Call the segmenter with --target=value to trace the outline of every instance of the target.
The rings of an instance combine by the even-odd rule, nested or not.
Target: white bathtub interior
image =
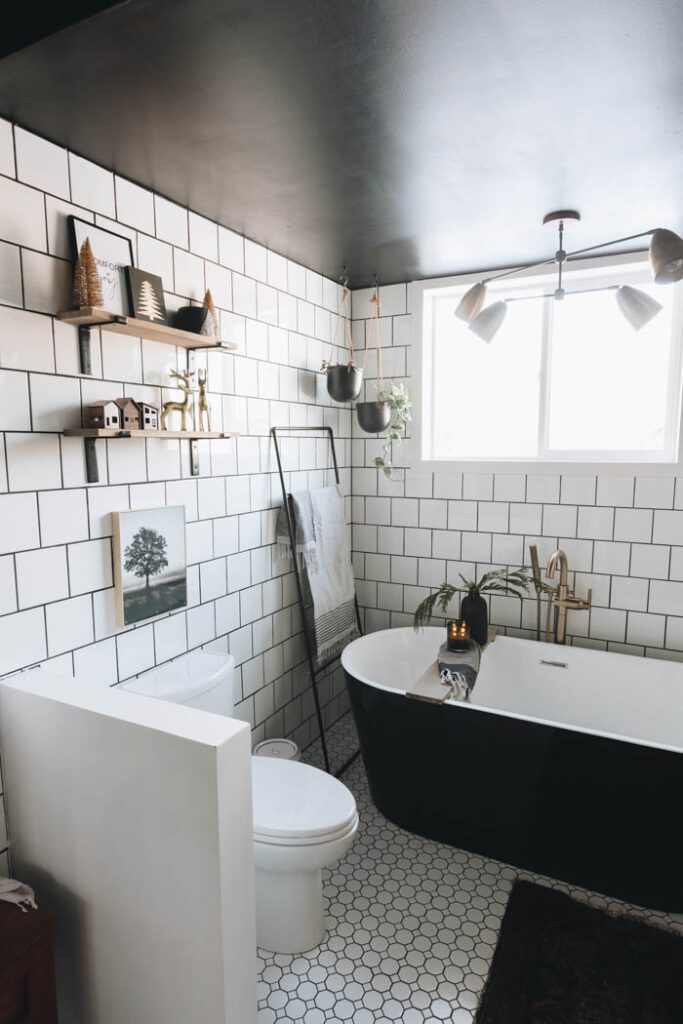
[[[683,751],[683,664],[500,636],[483,652],[480,672],[469,704],[450,703],[465,709],[474,708],[676,751]],[[445,636],[445,629],[430,626],[417,633],[409,626],[370,634],[349,645],[341,659],[345,669],[360,682],[405,693],[435,659]]]

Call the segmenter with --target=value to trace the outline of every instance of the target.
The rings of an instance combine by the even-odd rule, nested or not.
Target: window
[[[556,288],[556,275],[537,272],[489,284],[486,303],[507,299],[507,316],[491,343],[485,343],[454,316],[455,307],[473,281],[427,282],[415,286],[422,295],[421,313],[422,333],[419,407],[421,411],[421,459],[436,462],[453,461],[596,462],[606,463],[677,462],[679,449],[681,370],[680,287],[653,286],[649,266],[639,256],[566,265],[565,290],[596,289],[557,300],[542,296]],[[652,295],[664,308],[646,326],[636,332],[618,309],[613,288],[627,283]]]

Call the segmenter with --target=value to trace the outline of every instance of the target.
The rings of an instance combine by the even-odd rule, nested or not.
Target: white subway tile
[[[71,197],[73,202],[111,218],[115,218],[114,177],[112,173],[93,163],[71,153],[69,157],[71,184]]]
[[[222,478],[209,478],[197,480],[198,508],[198,515],[200,519],[213,518],[226,515],[225,485]]]
[[[452,560],[458,560],[461,556],[461,537],[459,531],[449,530],[445,531],[435,530],[432,537],[432,552],[434,557]]]
[[[448,528],[456,530],[477,530],[477,503],[474,501],[467,501],[451,500],[448,504]]]
[[[226,560],[222,557],[205,562],[200,565],[200,577],[201,599],[203,603],[214,600],[225,595],[227,591]]]
[[[420,557],[418,560],[418,585],[426,587],[438,587],[444,582],[446,575],[446,569],[444,560]]]
[[[492,560],[494,563],[512,566],[520,566],[525,562],[523,537],[516,535],[494,534],[493,538],[492,549]]]
[[[116,176],[115,181],[117,220],[133,227],[149,235],[154,235],[155,230],[154,215],[154,197],[153,193],[123,178]]]
[[[562,504],[587,505],[591,505],[595,504],[596,494],[596,476],[583,476],[563,475],[561,479],[561,493],[560,500]]]
[[[410,528],[406,528],[404,536],[404,554],[409,555],[429,558],[432,554],[432,531],[428,529]]]
[[[463,532],[461,549],[462,553],[462,558],[469,561],[490,563],[491,559],[492,539],[490,534]]]
[[[0,430],[30,430],[31,428],[28,382],[26,374],[13,371],[0,370]]]
[[[660,647],[664,645],[664,641],[666,620],[664,616],[660,615],[643,614],[638,612],[628,612],[627,641],[632,644]]]
[[[560,499],[560,477],[557,475],[542,475],[530,474],[527,478],[527,488],[526,501],[530,503],[541,503],[545,504],[558,503]]]
[[[569,567],[571,571],[591,572],[593,557],[593,541],[559,537],[558,542],[559,547],[565,551],[569,561]],[[612,570],[593,565],[594,572],[609,572]],[[628,545],[623,545],[627,550],[628,555]],[[540,560],[545,561],[545,557]]]
[[[404,542],[404,532],[402,528],[383,526],[379,526],[377,532],[376,539],[377,551],[388,554],[403,554]]]
[[[322,276],[310,270],[306,269],[306,297],[307,301],[317,306],[322,306]]]
[[[0,239],[17,244],[44,251],[47,245],[44,197],[42,193],[12,180],[0,177]]]
[[[435,473],[433,479],[433,495],[435,498],[458,499],[462,498],[462,473]]]
[[[188,249],[188,215],[185,209],[155,194],[156,234],[158,238],[184,249]]]
[[[62,482],[59,439],[56,435],[21,433],[11,433],[6,435],[5,441],[9,487],[13,491],[26,491],[59,488]]]
[[[27,608],[59,600],[69,596],[69,581],[67,569],[66,551],[64,547],[53,547],[18,553],[16,557],[17,589],[20,608]]]
[[[493,474],[485,473],[463,473],[463,498],[472,500],[489,501],[493,499]]]
[[[207,259],[214,261],[218,261],[218,229],[215,223],[190,211],[189,216],[189,246],[191,251]]]
[[[514,533],[538,535],[541,531],[541,527],[543,506],[534,504],[511,503],[509,515],[509,532]]]
[[[87,646],[74,651],[74,676],[90,684],[101,686],[110,686],[115,684],[118,680],[116,645],[114,638],[110,638]]]
[[[671,554],[669,578],[673,580],[683,580],[683,547],[671,547]]]
[[[219,262],[224,266],[239,273],[244,273],[245,266],[244,255],[244,240],[242,236],[220,225],[218,229],[219,247]]]
[[[174,291],[173,247],[166,242],[140,234],[138,238],[138,260],[141,267],[148,272],[161,277],[165,291]]]
[[[420,499],[419,506],[419,524],[421,528],[426,528],[445,529],[447,525],[447,518],[448,504],[446,500]]]
[[[63,544],[88,538],[88,516],[86,494],[84,490],[45,491],[38,495],[40,514],[40,529],[43,545]]]
[[[392,501],[392,515],[391,524],[395,526],[418,526],[419,510],[419,503],[417,499],[399,498],[394,498]]]
[[[683,618],[669,616],[666,621],[667,622],[666,631],[666,647],[670,650],[683,651]]]
[[[496,474],[494,478],[494,500],[499,501],[505,501],[524,502],[526,495],[526,478],[524,474],[510,474]]]
[[[407,313],[407,286],[403,284],[390,285],[380,286],[379,290],[380,306],[380,316],[382,317],[403,315]]]
[[[249,317],[256,318],[257,314],[256,293],[256,284],[253,280],[238,273],[233,273],[232,277],[233,293],[233,308],[236,313]]]
[[[8,121],[0,118],[0,174],[11,177],[15,177],[14,141],[13,134],[13,125]]]
[[[640,544],[634,543],[631,548],[630,576],[634,576],[667,579],[669,571],[670,548],[666,546],[656,546],[649,544]]]
[[[298,325],[298,299],[281,291],[277,293],[278,323],[280,327],[290,330],[296,330]],[[315,369],[318,370],[321,363],[321,359],[316,359]]]
[[[654,524],[653,539],[654,543],[678,545],[683,545],[683,511],[678,511],[658,510],[654,512]]]
[[[647,509],[616,508],[615,512],[614,539],[620,541],[637,541],[649,543],[652,538],[653,511]]]
[[[647,610],[649,585],[647,579],[614,576],[612,580],[610,605],[615,608],[639,611]]]
[[[505,502],[500,502],[480,501],[478,504],[478,518],[477,527],[479,531],[486,532],[490,532],[507,533],[509,526],[509,505]]]
[[[154,650],[154,632],[152,623],[118,635],[116,639],[119,677],[122,681],[153,667],[155,663]]]
[[[683,615],[683,582],[678,582],[657,580],[653,579],[650,584],[649,607],[651,613],[679,616]]]
[[[54,372],[54,358],[52,334],[52,322],[50,317],[7,307],[0,307],[0,364],[5,368]]]
[[[109,440],[105,442],[107,449],[108,480],[110,484],[114,485],[142,481],[147,481],[147,469],[145,440],[141,438],[131,438],[123,440]]]
[[[189,299],[199,302],[203,301],[205,292],[204,263],[201,258],[176,247],[174,253],[175,281],[175,293]]]
[[[577,533],[579,537],[609,540],[613,538],[614,518],[614,510],[610,507],[590,506],[578,508],[578,528]]]
[[[657,509],[673,509],[675,478],[647,476],[649,477],[636,477],[635,498],[634,506]]]
[[[44,617],[42,607],[1,617],[0,620],[0,675],[41,662],[47,655]]]
[[[109,538],[95,540],[69,545],[68,550],[69,579],[72,596],[106,588],[112,587],[112,560],[111,543]]]
[[[232,306],[232,280],[230,271],[216,263],[210,262],[206,262],[204,266],[206,288],[211,291],[212,297],[216,306],[217,307],[230,310]],[[221,358],[226,358],[222,354]]]
[[[92,600],[89,594],[48,605],[45,610],[47,628],[48,650],[50,657],[94,642]]]
[[[244,239],[244,250],[245,266],[244,273],[251,278],[261,282],[267,282],[268,277],[267,264],[267,250],[262,246],[248,239]]]
[[[97,488],[89,488],[88,493],[88,499],[90,526],[90,537],[112,536],[113,531],[111,513],[129,510],[129,490],[127,486],[108,486]],[[130,442],[123,441],[119,443],[124,445]]]
[[[72,306],[71,298],[73,275],[71,263],[58,258],[23,249],[22,257],[25,304],[28,309],[39,312],[55,314]]]
[[[544,535],[551,536],[575,537],[577,532],[577,510],[576,506],[553,504],[543,505],[543,520],[542,531]]]
[[[626,543],[597,540],[594,547],[593,568],[594,572],[623,575],[629,575],[630,545]]]
[[[633,507],[635,482],[634,477],[600,476],[597,483],[597,505],[604,505],[628,507]]]
[[[19,180],[33,187],[68,200],[70,196],[67,150],[17,126],[15,130],[17,173]]]
[[[426,472],[420,472],[407,469],[405,476],[405,497],[432,498],[433,474]]]
[[[0,556],[0,615],[5,615],[17,610],[17,598],[14,559],[11,555]]]
[[[288,290],[288,263],[286,258],[268,250],[267,255],[267,283],[273,287],[285,292]]]
[[[17,246],[4,242],[0,242],[0,304],[21,307],[23,303],[22,278],[20,256],[20,251]]]
[[[626,624],[626,613],[620,610],[596,608],[590,610],[590,634],[592,638],[612,641],[623,642],[625,638]]]
[[[38,374],[30,374],[31,405],[33,420],[33,429],[37,431],[60,431],[67,428],[77,428],[81,426],[80,386],[78,380],[68,377]],[[19,386],[19,374],[12,374],[14,379]],[[12,429],[22,429],[20,425]]]
[[[519,599],[511,597],[491,595],[490,600],[490,621],[498,625],[516,628],[521,625],[521,620],[522,604]]]
[[[392,556],[391,561],[391,582],[396,583],[411,584],[413,585],[417,584],[417,573],[418,561],[416,557]]]
[[[213,558],[213,533],[211,520],[186,523],[186,534],[187,560],[188,564],[198,563]]]

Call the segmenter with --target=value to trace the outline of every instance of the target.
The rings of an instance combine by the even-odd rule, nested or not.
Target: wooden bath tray
[[[451,687],[441,681],[436,659],[422,674],[416,682],[412,690],[406,690],[406,696],[412,699],[427,701],[431,703],[442,704],[451,696]],[[487,643],[481,647],[482,654],[496,638],[498,631],[496,627],[488,627]]]

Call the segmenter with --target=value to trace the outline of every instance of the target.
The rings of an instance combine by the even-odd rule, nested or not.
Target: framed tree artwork
[[[187,603],[187,578],[184,506],[165,507],[112,513],[113,530],[115,590],[118,626],[126,626],[185,607]]]
[[[129,238],[104,229],[70,214],[68,220],[73,260],[77,260],[84,242],[88,239],[99,278],[101,292],[102,308],[111,313],[122,315],[129,315],[129,310],[126,289],[125,268],[133,262],[132,242]]]
[[[126,279],[132,316],[138,319],[158,323],[166,323],[166,313],[162,278],[158,276],[131,266],[126,268]]]

